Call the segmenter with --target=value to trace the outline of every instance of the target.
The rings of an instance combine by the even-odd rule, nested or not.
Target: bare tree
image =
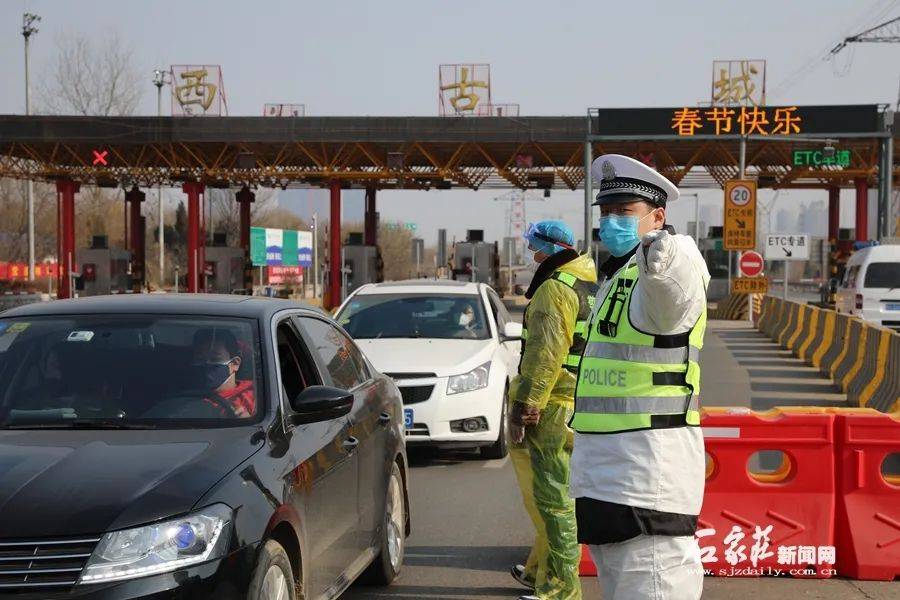
[[[206,201],[209,207],[209,215],[212,225],[207,224],[209,233],[226,233],[229,243],[236,244],[240,235],[240,210],[239,203],[235,200],[236,190],[206,189]],[[276,190],[261,188],[255,191],[255,200],[251,205],[251,223],[255,226],[289,229],[297,229],[303,222],[297,216],[282,208],[278,207]]]
[[[413,234],[399,223],[381,223],[378,232],[379,245],[384,263],[384,277],[386,281],[407,279],[413,268],[411,253]]]
[[[25,197],[26,182],[9,179],[0,179],[0,260],[22,262],[26,262],[28,253],[27,230],[27,207]],[[36,260],[41,263],[48,257],[56,256],[56,194],[51,185],[37,183],[34,190],[35,217]]]
[[[134,114],[141,97],[140,77],[134,63],[132,48],[112,32],[95,41],[82,34],[70,33],[57,39],[57,53],[41,74],[37,88],[39,113],[97,115],[101,116]],[[111,190],[83,185],[76,201],[76,246],[88,244],[91,235],[107,235],[111,242],[123,243],[124,227],[124,204],[121,190]],[[27,250],[27,227],[24,185],[10,180],[0,180],[0,256],[5,259],[22,260]],[[35,188],[36,256],[39,261],[56,255],[57,214],[57,199],[52,185],[40,184]]]
[[[60,36],[56,42],[57,54],[40,80],[38,91],[41,111],[53,114],[71,114],[109,116],[131,115],[136,111],[142,95],[141,79],[134,62],[132,45],[128,44],[115,32],[107,32],[97,40],[80,33],[70,32]]]

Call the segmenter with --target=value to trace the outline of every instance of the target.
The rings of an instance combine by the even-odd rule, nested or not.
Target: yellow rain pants
[[[567,425],[574,409],[575,375],[562,368],[573,340],[579,304],[578,296],[572,288],[556,280],[546,280],[535,292],[526,312],[527,337],[518,375],[511,383],[509,413],[513,403],[519,402],[527,407],[540,409],[540,423],[525,428],[525,437],[521,444],[510,442],[510,455],[521,489],[524,504],[536,530],[535,541],[526,564],[525,577],[535,582],[535,595],[544,600],[581,600],[581,590],[577,572],[580,558],[580,549],[577,538],[574,500],[569,498],[569,463],[574,435]],[[558,271],[571,274],[582,280],[596,282],[596,274],[593,262],[589,256],[583,255],[559,267]]]

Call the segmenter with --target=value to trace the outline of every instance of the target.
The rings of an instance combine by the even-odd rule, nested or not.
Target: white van
[[[836,308],[838,312],[858,316],[864,320],[900,331],[900,245],[881,245],[863,248],[853,253],[847,263],[844,276],[836,295]]]

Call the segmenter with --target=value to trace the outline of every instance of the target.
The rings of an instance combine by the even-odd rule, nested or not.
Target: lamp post
[[[23,16],[22,34],[24,38],[25,84],[25,109],[26,115],[30,115],[31,111],[29,69],[29,43],[30,37],[39,31],[35,24],[41,20],[40,16],[25,12]],[[29,178],[27,182],[27,212],[28,240],[28,281],[34,281],[35,258],[34,200],[33,189],[33,181]]]
[[[317,240],[318,236],[318,218],[317,213],[314,213],[312,219],[312,224],[311,228],[313,235],[313,298],[317,300],[318,296],[319,267],[318,258],[318,244]]]
[[[157,185],[158,197],[158,218],[159,262],[159,286],[161,290],[164,285],[165,252],[164,229],[164,208],[161,190],[161,185]],[[171,83],[171,75],[170,71],[156,69],[154,72],[153,83],[157,88],[157,116],[162,117],[162,86]]]

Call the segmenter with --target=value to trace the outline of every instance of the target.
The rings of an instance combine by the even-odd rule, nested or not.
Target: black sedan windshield
[[[482,302],[476,295],[385,294],[361,294],[352,298],[348,304],[337,316],[339,322],[355,339],[380,338],[427,338],[484,340],[490,337]]]
[[[69,315],[0,319],[0,427],[46,427],[129,428],[196,426],[217,427],[247,423],[259,417],[258,345],[253,322],[242,319],[137,315]]]

